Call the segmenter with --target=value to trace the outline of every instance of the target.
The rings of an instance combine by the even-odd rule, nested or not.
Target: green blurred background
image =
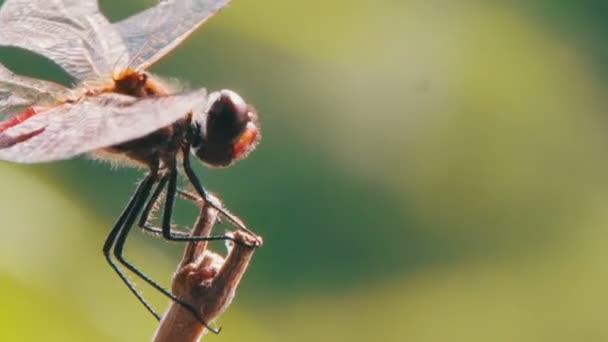
[[[196,169],[209,189],[221,195],[229,207],[265,237],[265,246],[258,251],[230,310],[217,322],[224,326],[221,336],[207,336],[210,341],[608,341],[608,272],[608,185],[606,95],[608,85],[607,2],[587,0],[490,1],[355,0],[263,1],[237,0],[151,70],[158,74],[177,78],[194,87],[233,88],[260,110],[264,137],[257,151],[246,160],[226,170]],[[157,324],[108,267],[100,251],[104,238],[143,173],[83,160],[28,166],[0,163],[0,214],[2,218],[0,245],[0,341],[148,341]],[[167,285],[183,248],[137,232],[129,241],[127,255],[150,274]],[[22,51],[1,49],[1,61],[20,73],[70,82],[58,67]],[[117,20],[155,3],[151,1],[106,1],[100,4],[111,19]],[[180,201],[178,222],[191,225],[198,211],[190,205]],[[145,293],[161,311],[168,302],[138,281]]]

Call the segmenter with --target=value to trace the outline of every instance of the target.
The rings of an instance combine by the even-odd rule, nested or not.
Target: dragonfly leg
[[[182,232],[176,232],[171,229],[171,223],[176,194],[177,192],[177,180],[178,174],[177,169],[173,169],[166,176],[167,181],[161,180],[157,189],[150,200],[146,208],[153,206],[149,204],[158,200],[153,196],[160,194],[165,186],[167,186],[167,190],[161,228],[151,226],[146,223],[150,212],[150,210],[143,212],[140,221],[140,225],[143,221],[146,230],[152,231],[156,233],[160,233],[166,240],[173,241],[184,242],[229,240],[231,241],[235,241],[233,237],[229,235],[205,236],[191,236]]]
[[[167,289],[155,281],[126,259],[123,252],[130,231],[134,224],[137,217],[142,210],[153,205],[157,198],[148,198],[155,182],[156,176],[152,175],[146,178],[138,190],[138,194],[132,204],[128,214],[122,220],[122,227],[114,234],[113,249],[113,254],[117,261],[141,279],[170,299],[181,305],[188,310],[208,329],[217,335],[221,329],[216,329],[209,326],[202,317],[198,309],[191,304],[174,295]],[[117,271],[123,280],[131,290],[153,315],[159,320],[160,317],[143,298],[133,285],[115,263],[111,263],[112,267]],[[163,181],[164,175],[159,182],[164,187]],[[153,195],[162,191],[157,189]],[[170,174],[174,174],[176,170],[172,170]]]
[[[141,182],[136,191],[114,225],[107,238],[103,248],[103,252],[106,259],[112,268],[126,285],[129,289],[146,308],[155,318],[160,319],[160,316],[145,299],[139,291],[135,287],[128,277],[112,257],[111,253],[116,243],[117,238],[123,229],[128,218],[131,217],[136,205],[140,205],[142,196],[145,200],[145,194],[149,192],[154,182],[153,176],[149,175]]]
[[[179,298],[145,274],[125,258],[123,253],[127,238],[136,218],[139,214],[147,205],[147,201],[153,186],[156,181],[156,174],[151,172],[141,183],[125,209],[117,221],[110,233],[104,245],[104,254],[111,266],[130,290],[154,317],[160,320],[160,316],[144,298],[117,263],[117,261],[125,267],[164,295],[187,309],[208,329],[214,333],[218,334],[221,329],[215,329],[208,326],[201,316],[198,309],[191,304]],[[115,260],[110,256],[114,256]]]
[[[147,223],[150,217],[156,203],[161,194],[166,186],[169,178],[165,174],[159,181],[156,189],[153,193],[151,197],[144,208],[139,221],[137,225],[146,231],[150,232],[156,235],[162,235],[162,229],[153,226]],[[186,233],[177,231],[172,231],[173,235],[184,237],[190,236]]]
[[[233,224],[240,229],[250,234],[255,237],[258,237],[255,233],[245,226],[245,224],[238,218],[232,214],[222,205],[211,199],[208,193],[202,185],[200,181],[194,172],[190,164],[189,155],[186,151],[183,154],[183,167],[187,177],[191,183],[194,187],[199,196],[207,203],[225,217]],[[260,240],[256,238],[259,244],[261,244]]]

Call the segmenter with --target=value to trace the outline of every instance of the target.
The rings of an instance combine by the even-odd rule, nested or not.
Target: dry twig
[[[200,309],[200,315],[208,325],[224,312],[231,302],[241,279],[247,268],[256,247],[260,245],[261,238],[238,231],[232,234],[237,243],[234,244],[225,260],[219,255],[208,250],[206,241],[187,243],[183,258],[179,265],[172,282],[172,293]],[[154,342],[187,342],[198,341],[203,335],[206,330],[204,325],[189,311],[180,304],[172,302],[163,317],[153,339]],[[218,212],[206,204],[202,204],[201,212],[191,234],[193,236],[209,236],[217,218]]]

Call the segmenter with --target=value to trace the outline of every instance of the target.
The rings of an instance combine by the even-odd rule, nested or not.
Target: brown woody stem
[[[260,244],[261,238],[243,232],[239,231],[232,233],[235,242],[226,259],[215,253],[208,250],[208,241],[189,242],[185,249],[184,255],[173,278],[172,287],[173,294],[200,309],[200,315],[205,322],[209,324],[222,314],[231,303],[241,279],[247,268],[255,250]],[[189,342],[198,341],[203,335],[206,330],[204,325],[187,309],[178,303],[172,302],[163,317],[153,338],[153,342]],[[190,236],[209,236],[213,227],[217,221],[218,211],[203,203],[196,223]]]

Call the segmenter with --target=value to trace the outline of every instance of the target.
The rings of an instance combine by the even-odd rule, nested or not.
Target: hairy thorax
[[[164,163],[175,161],[175,155],[179,153],[187,133],[187,127],[190,120],[190,113],[184,113],[184,118],[179,120],[170,126],[164,127],[145,136],[116,145],[98,150],[93,153],[94,158],[108,161],[114,164],[123,164],[149,167],[159,162]],[[137,97],[160,96],[166,96],[172,93],[166,84],[144,73],[129,72],[115,81],[113,86],[105,89],[106,92],[112,92]]]

